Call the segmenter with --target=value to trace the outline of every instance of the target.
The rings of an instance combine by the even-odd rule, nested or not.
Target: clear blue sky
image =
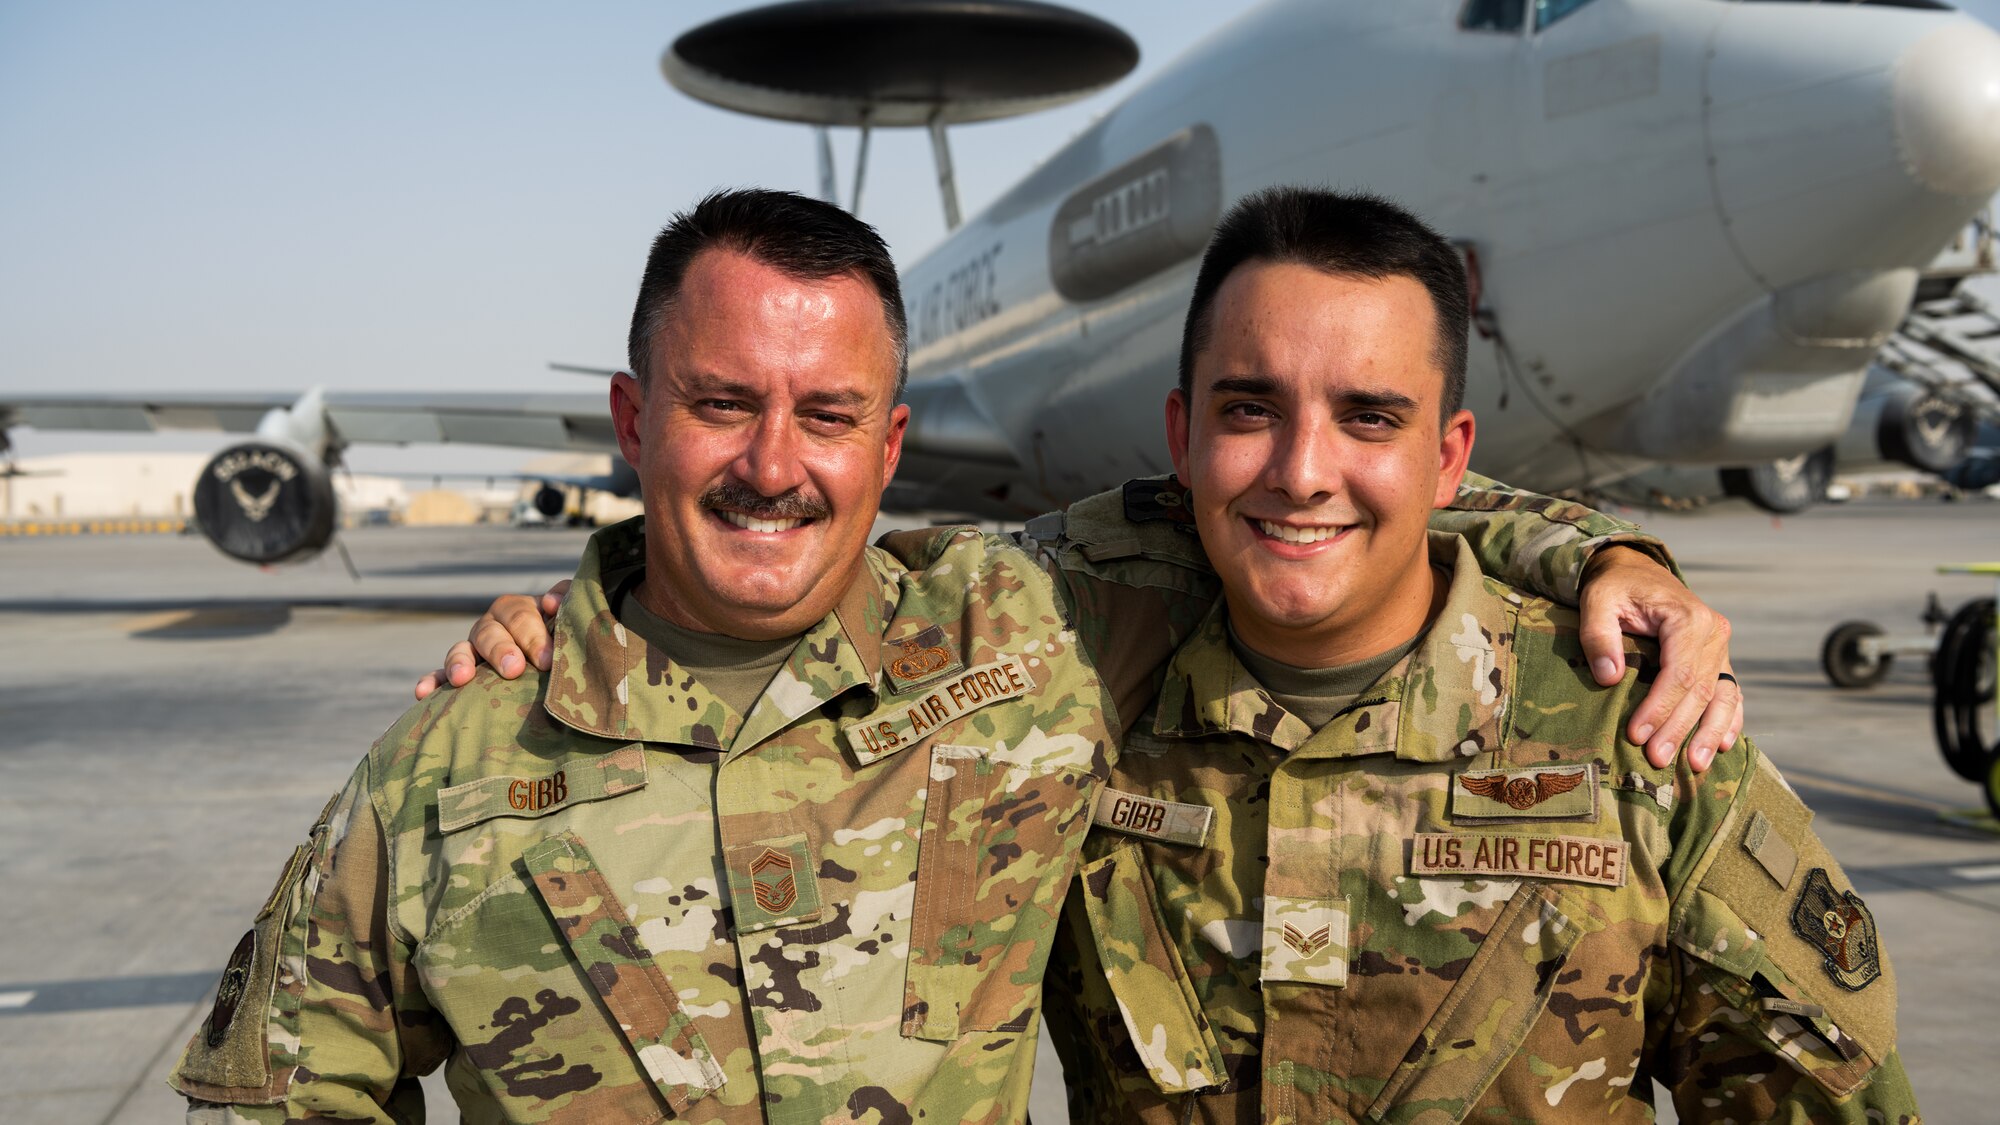
[[[620,366],[630,302],[650,238],[670,213],[720,184],[817,190],[810,130],[722,113],[674,92],[658,71],[659,54],[678,33],[748,3],[702,2],[303,4],[210,0],[168,5],[122,0],[0,1],[0,393],[268,388],[598,389],[602,383],[546,371],[546,360]],[[1094,99],[1030,119],[958,128],[952,136],[964,204],[980,207],[1119,97],[1131,79]],[[862,208],[905,261],[933,245],[944,231],[927,141],[916,131],[878,133]],[[1141,75],[1171,58],[1230,14],[1217,4],[1126,0],[1082,5],[1124,27],[1142,43]],[[156,447],[159,441],[24,433],[19,452]],[[356,465],[405,466],[409,459],[356,450]],[[845,185],[854,143],[851,130],[835,139]]]
[[[316,5],[225,0],[0,0],[0,393],[325,387],[462,390],[599,387],[597,383],[544,370],[548,359],[617,366],[636,278],[650,237],[669,213],[719,184],[754,184],[816,190],[810,132],[715,111],[670,89],[656,66],[660,51],[682,30],[747,5],[744,1],[551,3],[363,0]],[[954,130],[954,151],[967,210],[978,208],[1130,89],[1130,78],[1106,93],[1048,115]],[[927,142],[915,131],[878,134],[862,211],[908,261],[943,233]],[[1142,78],[1231,17],[1237,6],[1184,0],[1081,2],[1140,40]],[[157,441],[25,434],[20,452],[153,446]],[[357,467],[449,466],[462,455],[356,452]],[[836,138],[844,186],[854,143],[851,131]],[[1991,22],[2000,0],[1966,5]]]

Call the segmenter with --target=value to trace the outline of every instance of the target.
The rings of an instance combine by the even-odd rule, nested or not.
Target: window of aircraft
[[[1535,0],[1535,26],[1537,31],[1544,29],[1567,17],[1590,2],[1590,0]]]
[[[1518,32],[1523,24],[1526,0],[1468,0],[1461,12],[1459,24],[1462,29],[1483,31]]]

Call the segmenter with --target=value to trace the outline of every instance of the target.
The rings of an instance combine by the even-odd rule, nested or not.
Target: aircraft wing
[[[342,444],[468,443],[593,452],[616,451],[605,394],[548,393],[326,392],[323,396],[324,419]],[[291,407],[301,397],[296,393],[249,393],[231,394],[128,395],[111,393],[37,397],[0,397],[0,431],[15,424],[53,430],[255,432],[268,411]]]

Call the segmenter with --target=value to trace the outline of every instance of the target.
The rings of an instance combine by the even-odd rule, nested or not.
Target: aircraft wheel
[[[1848,621],[1836,626],[1827,636],[1823,644],[1821,656],[1822,667],[1830,681],[1838,688],[1855,689],[1873,686],[1885,677],[1893,660],[1890,654],[1868,654],[1860,644],[1864,638],[1882,636],[1883,630],[1872,622]]]
[[[1990,723],[1995,696],[1994,598],[1971,600],[1954,613],[1944,628],[1933,662],[1933,711],[1934,729],[1941,753],[1954,774],[1978,784],[1986,783],[1991,766],[1993,731],[1984,728]]]

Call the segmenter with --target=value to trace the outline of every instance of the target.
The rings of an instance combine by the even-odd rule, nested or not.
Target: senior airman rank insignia
[[[898,692],[907,691],[930,681],[964,668],[963,662],[949,645],[942,626],[932,625],[913,636],[896,643],[901,653],[888,660],[885,667]]]
[[[1823,966],[1831,978],[1844,988],[1855,991],[1865,988],[1882,974],[1875,922],[1859,896],[1850,891],[1837,892],[1824,868],[1814,868],[1808,875],[1790,916],[1794,931],[1823,954]]]

